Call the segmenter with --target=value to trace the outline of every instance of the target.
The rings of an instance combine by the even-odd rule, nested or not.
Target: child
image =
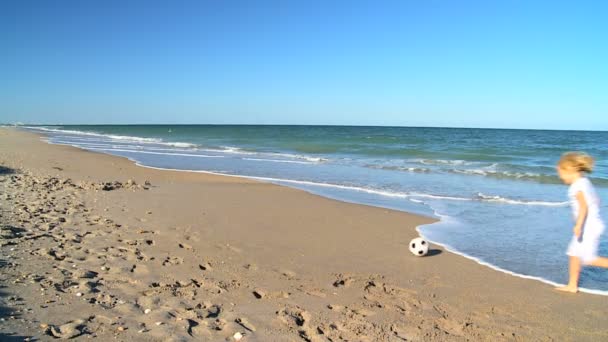
[[[567,252],[569,259],[569,281],[568,285],[556,288],[557,290],[575,293],[578,291],[578,282],[581,268],[581,264],[608,268],[608,258],[598,256],[597,253],[600,237],[605,228],[599,213],[600,201],[593,187],[586,174],[592,172],[594,159],[585,153],[571,152],[563,155],[557,165],[557,171],[560,178],[564,183],[570,185],[568,192],[575,222],[573,230],[574,235],[569,245]]]

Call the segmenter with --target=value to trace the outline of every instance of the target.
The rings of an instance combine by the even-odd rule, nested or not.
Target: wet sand
[[[156,170],[137,166],[127,159],[44,143],[37,135],[0,127],[0,214],[1,236],[0,263],[0,340],[52,340],[59,338],[154,341],[307,341],[530,341],[608,341],[608,296],[557,293],[548,285],[503,274],[437,247],[424,259],[411,256],[406,243],[417,235],[415,227],[433,220],[401,212],[330,200],[298,190],[241,178],[198,173]]]

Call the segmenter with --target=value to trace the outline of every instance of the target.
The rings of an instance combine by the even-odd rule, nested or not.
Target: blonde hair
[[[593,170],[595,160],[589,155],[583,152],[569,152],[563,154],[558,162],[558,167],[565,169],[576,170],[574,171],[591,173]]]

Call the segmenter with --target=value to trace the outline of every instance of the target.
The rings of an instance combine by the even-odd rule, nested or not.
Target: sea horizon
[[[306,127],[362,127],[397,128],[418,128],[441,129],[470,129],[493,130],[534,131],[547,131],[570,132],[608,132],[608,129],[570,129],[548,128],[534,128],[500,127],[451,126],[401,125],[368,125],[346,124],[297,124],[267,123],[263,124],[247,123],[71,123],[67,124],[57,123],[0,123],[0,126],[66,126],[260,126],[281,127],[285,126]]]

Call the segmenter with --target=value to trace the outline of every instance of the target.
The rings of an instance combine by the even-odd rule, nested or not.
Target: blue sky
[[[61,123],[196,123],[325,124],[536,128],[608,130],[608,2],[602,1],[263,1],[31,1],[0,2],[0,122]]]

